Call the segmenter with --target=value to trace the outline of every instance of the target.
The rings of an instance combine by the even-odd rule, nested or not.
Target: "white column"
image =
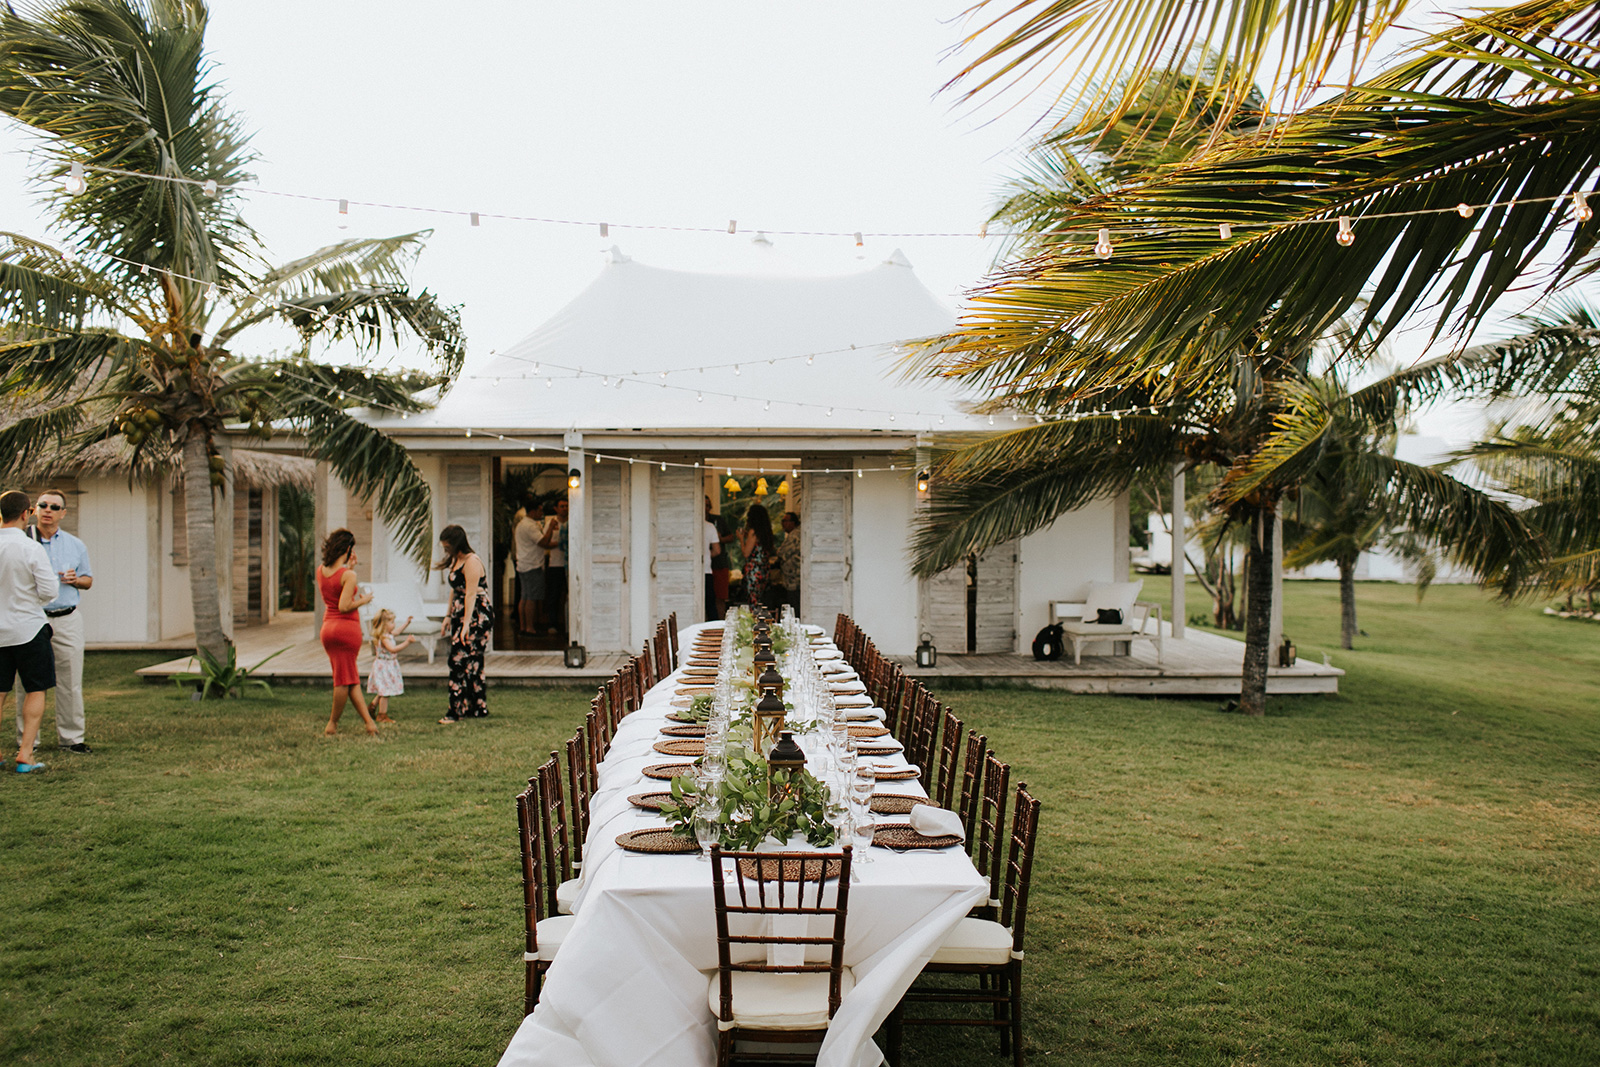
[[[1186,615],[1186,472],[1181,463],[1174,466],[1172,482],[1171,533],[1171,637],[1182,639],[1185,635]]]
[[[568,432],[565,437],[569,470],[576,469],[580,475],[580,485],[577,489],[568,488],[569,508],[567,566],[568,595],[567,606],[569,643],[585,644],[586,633],[584,624],[587,618],[588,560],[587,529],[589,518],[587,514],[585,486],[588,471],[581,433]]]
[[[626,649],[637,650],[649,638],[650,614],[652,593],[650,567],[653,545],[653,522],[652,481],[648,463],[630,464],[631,520],[630,524],[631,546],[625,578],[630,592],[630,632]]]

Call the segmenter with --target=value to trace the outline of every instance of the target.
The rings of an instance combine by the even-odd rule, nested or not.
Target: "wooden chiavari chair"
[[[975,915],[990,917],[999,903],[1002,855],[1001,839],[1004,831],[1010,768],[996,757],[993,752],[987,752],[984,759],[982,791],[977,814],[977,832],[968,839],[971,856],[978,872],[990,882],[990,901],[973,909]]]
[[[918,716],[913,725],[912,739],[909,747],[912,761],[925,769],[925,774],[935,759],[942,705],[924,688],[919,691],[919,705]]]
[[[974,731],[969,732],[965,757],[958,798],[958,810],[967,840],[971,841],[975,834],[981,795],[984,761],[987,751],[987,737]]]
[[[1001,1055],[1012,1054],[1016,1067],[1024,1065],[1021,988],[1024,937],[1033,859],[1036,847],[1040,805],[1023,784],[1016,789],[1014,817],[1006,844],[1003,887],[997,920],[968,917],[961,920],[936,951],[922,974],[969,975],[977,977],[978,987],[919,987],[915,983],[889,1017],[889,1062],[899,1067],[904,1026],[951,1025],[993,1027],[999,1030]],[[904,1010],[906,1004],[958,1004],[991,1005],[991,1015],[929,1018],[907,1015]]]
[[[651,645],[648,640],[636,661],[640,668],[641,700],[644,694],[660,680],[656,675]]]
[[[527,789],[517,795],[516,802],[522,870],[525,922],[525,1015],[532,1013],[538,1001],[544,974],[554,960],[562,942],[574,921],[573,917],[555,915],[547,906],[541,833],[540,804],[536,779],[530,779]]]
[[[552,751],[549,759],[536,770],[541,804],[540,813],[542,851],[545,862],[545,885],[547,889],[549,914],[571,914],[579,883],[573,876],[572,857],[567,809],[558,754]]]
[[[589,809],[593,788],[589,768],[589,735],[583,727],[576,734],[565,742],[568,792],[572,806],[572,864],[575,869],[580,869],[583,861],[583,846],[589,827]],[[594,709],[589,714],[592,719],[599,717]]]
[[[930,790],[930,795],[940,807],[954,811],[956,782],[963,738],[963,722],[946,708],[942,720],[938,764],[937,791]]]
[[[680,656],[677,615],[675,611],[670,613],[666,622],[670,651],[670,665],[673,670],[677,669],[680,664]]]
[[[853,979],[843,964],[851,870],[851,846],[837,853],[790,853],[723,852],[719,845],[711,845],[712,877],[719,969],[708,990],[709,1005],[718,1022],[718,1067],[733,1062],[736,1042],[787,1043],[820,1041]],[[739,1062],[803,1062],[809,1059],[795,1054],[746,1050],[737,1055]],[[770,918],[783,915],[804,919],[801,936],[776,936],[770,932]],[[731,864],[738,901],[730,903],[726,871]],[[831,926],[827,936],[808,936],[811,924]],[[824,889],[831,881],[835,887],[833,903],[827,903]],[[795,959],[799,962],[768,963],[770,947],[779,959]],[[737,928],[755,933],[736,932],[728,918],[744,919]],[[810,955],[827,954],[826,962],[806,959]],[[789,946],[793,956],[784,956],[783,946]],[[827,868],[837,863],[834,876]]]

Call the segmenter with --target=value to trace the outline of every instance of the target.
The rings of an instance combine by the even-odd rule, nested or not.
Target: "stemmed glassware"
[[[862,863],[872,862],[870,851],[876,827],[870,809],[871,798],[875,787],[875,772],[871,764],[862,762],[855,767],[855,772],[850,779],[850,807],[852,843],[855,847],[855,861]]]

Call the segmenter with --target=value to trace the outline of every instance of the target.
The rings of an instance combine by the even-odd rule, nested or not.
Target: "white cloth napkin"
[[[840,707],[847,708],[863,708],[871,706],[871,699],[865,693],[853,695],[835,695],[835,704]]]
[[[929,804],[919,804],[912,808],[909,819],[911,827],[925,836],[938,836],[953,835],[965,841],[964,829],[957,813]]]
[[[913,764],[891,761],[887,759],[875,757],[869,757],[869,762],[875,771],[899,771],[908,770],[920,774],[920,766]],[[884,781],[891,781],[889,778]]]
[[[883,708],[875,707],[858,707],[846,709],[846,719],[853,721],[884,721],[887,715]]]

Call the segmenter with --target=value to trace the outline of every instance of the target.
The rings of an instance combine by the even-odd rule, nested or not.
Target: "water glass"
[[[699,858],[703,860],[709,860],[709,847],[720,840],[721,826],[715,811],[708,811],[703,805],[696,810],[693,822],[694,835],[700,849]]]
[[[851,828],[851,842],[853,846],[853,863],[869,863],[874,861],[870,851],[876,827],[869,809],[864,805],[852,804],[850,816]]]

